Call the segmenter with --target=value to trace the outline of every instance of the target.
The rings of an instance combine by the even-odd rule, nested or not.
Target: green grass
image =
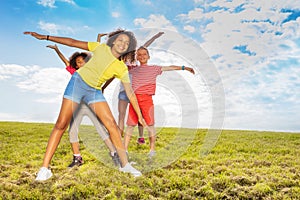
[[[47,143],[53,124],[24,123],[12,122],[0,122],[0,199],[300,199],[300,134],[289,133],[247,131],[233,131],[227,130],[222,132],[216,145],[207,156],[201,156],[200,152],[207,130],[201,129],[197,130],[189,129],[163,128],[158,131],[157,147],[158,155],[151,163],[147,157],[148,145],[138,146],[132,138],[129,151],[132,155],[131,159],[137,162],[135,166],[143,172],[143,177],[134,178],[128,174],[121,173],[113,167],[106,149],[92,127],[82,126],[80,135],[81,139],[81,153],[85,161],[84,165],[70,170],[66,168],[72,159],[72,154],[67,134],[64,135],[51,163],[51,167],[54,177],[45,182],[35,182],[35,175],[41,165]]]

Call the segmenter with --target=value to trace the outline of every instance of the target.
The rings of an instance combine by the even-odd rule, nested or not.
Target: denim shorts
[[[124,100],[125,101],[130,102],[129,99],[126,94],[125,90],[121,91],[120,90],[118,97],[120,100]]]
[[[96,89],[90,86],[85,83],[77,72],[75,72],[72,76],[65,90],[64,94],[64,98],[71,100],[79,104],[82,100],[83,101],[88,104],[99,102],[105,102],[106,100],[102,93],[102,91],[98,89]]]

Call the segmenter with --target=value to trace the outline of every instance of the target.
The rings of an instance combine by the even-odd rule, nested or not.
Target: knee
[[[105,127],[108,131],[110,135],[112,135],[120,132],[120,130],[115,120],[113,119],[106,119],[104,123],[104,120],[103,123]]]
[[[108,119],[106,119],[106,123],[104,124],[106,124],[106,128],[110,128],[109,127],[113,128],[117,128],[118,127],[114,119],[112,118]]]
[[[68,125],[67,121],[62,120],[58,120],[55,125],[55,129],[57,129],[61,131],[65,131],[67,129]]]

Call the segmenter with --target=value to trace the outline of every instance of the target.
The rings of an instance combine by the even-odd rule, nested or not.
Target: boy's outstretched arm
[[[162,67],[162,71],[166,71],[179,70],[184,70],[188,71],[193,74],[195,74],[194,69],[190,67],[187,67],[183,65],[181,66],[172,65],[168,66]]]
[[[150,39],[143,45],[142,46],[146,48],[151,45],[154,41],[162,35],[164,34],[164,32],[160,32],[155,35]]]

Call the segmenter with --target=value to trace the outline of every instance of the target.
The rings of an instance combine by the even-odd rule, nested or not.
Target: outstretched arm
[[[60,37],[47,35],[42,35],[35,32],[30,32],[26,31],[28,32],[24,32],[24,34],[33,36],[34,37],[37,39],[42,40],[47,40],[52,41],[56,43],[62,44],[67,46],[79,48],[84,50],[88,50],[88,42],[76,40],[71,38],[64,37]]]
[[[184,70],[188,71],[193,74],[195,74],[194,69],[190,67],[187,67],[183,65],[184,66],[180,66],[170,65],[171,66],[162,67],[162,71],[166,71],[179,70]]]
[[[58,55],[62,61],[63,61],[66,66],[69,66],[70,64],[69,60],[65,58],[65,57],[58,48],[56,44],[54,45],[47,45],[46,47],[50,48],[55,50],[55,51]]]
[[[151,45],[154,41],[162,35],[164,34],[164,32],[160,32],[155,35],[150,39],[143,45],[142,46],[146,48]]]

